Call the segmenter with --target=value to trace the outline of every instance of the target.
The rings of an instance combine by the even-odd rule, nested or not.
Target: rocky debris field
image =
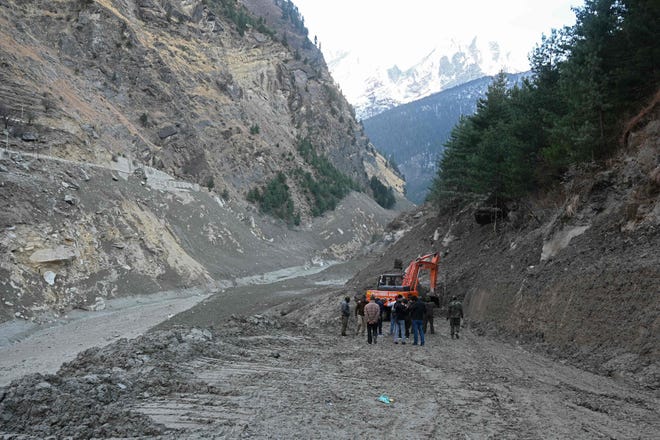
[[[660,119],[655,118],[629,138],[629,146],[606,164],[591,164],[571,171],[562,185],[548,192],[506,204],[507,215],[483,226],[474,220],[480,204],[458,209],[436,209],[427,206],[418,212],[399,217],[389,228],[409,231],[378,259],[360,271],[348,284],[360,292],[374,284],[376,274],[391,270],[395,258],[408,262],[420,255],[438,251],[441,255],[438,293],[446,304],[448,296],[456,295],[463,299],[467,314],[482,333],[532,345],[552,356],[606,376],[624,376],[652,389],[660,389],[660,239]]]
[[[303,299],[292,300],[259,315],[230,316],[211,327],[181,326],[151,332],[134,340],[121,339],[105,347],[86,350],[54,374],[30,374],[0,390],[0,435],[6,439],[69,438],[419,438],[496,438],[500,439],[543,438],[589,439],[600,438],[655,438],[660,430],[660,398],[656,390],[646,389],[625,380],[599,376],[530,351],[519,345],[510,345],[464,330],[460,340],[450,339],[445,321],[436,316],[436,334],[427,335],[425,346],[393,345],[386,326],[376,345],[368,345],[362,336],[339,337],[338,303],[343,291],[325,289]]]

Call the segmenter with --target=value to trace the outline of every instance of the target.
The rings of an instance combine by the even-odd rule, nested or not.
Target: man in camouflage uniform
[[[454,336],[457,340],[459,337],[459,333],[461,321],[463,317],[463,311],[462,304],[455,295],[453,296],[451,301],[448,306],[447,315],[447,319],[450,320],[451,336],[453,340]]]
[[[364,337],[366,329],[366,325],[365,314],[364,309],[367,303],[366,299],[365,297],[361,297],[357,300],[357,304],[355,310],[355,314],[357,323],[355,334],[356,335],[360,334]]]

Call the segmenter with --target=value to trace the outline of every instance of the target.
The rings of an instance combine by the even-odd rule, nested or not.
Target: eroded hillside
[[[629,137],[627,147],[604,166],[589,166],[573,172],[559,189],[510,206],[507,219],[481,226],[475,220],[475,205],[458,212],[447,209],[426,208],[421,214],[401,218],[389,227],[403,236],[382,258],[358,274],[350,283],[357,293],[372,285],[378,273],[391,269],[395,258],[407,261],[424,253],[437,251],[442,254],[440,295],[445,299],[455,294],[464,299],[467,317],[472,326],[487,333],[504,335],[529,343],[607,375],[632,377],[653,388],[660,386],[660,209],[660,124],[657,112]]]
[[[397,191],[403,191],[403,182],[363,135],[351,109],[331,79],[321,53],[308,39],[294,18],[284,18],[281,2],[262,0],[239,3],[216,1],[121,0],[49,1],[4,1],[0,7],[0,116],[6,130],[0,162],[1,244],[0,269],[0,318],[29,317],[40,311],[65,311],[72,307],[102,307],[104,298],[193,285],[221,286],[237,278],[323,259],[347,258],[380,232],[395,212],[382,210],[369,196],[368,180],[374,175]],[[352,193],[338,205],[339,212],[312,218],[314,198],[299,176],[318,178],[319,169],[308,157],[325,159],[365,191]],[[286,187],[300,224],[293,226],[261,214],[245,197],[251,189],[264,187],[280,172],[286,176]],[[299,150],[301,138],[314,148],[314,156],[303,156]]]
[[[38,1],[6,2],[1,10],[0,49],[3,61],[1,98],[10,122],[9,145],[63,157],[105,162],[118,155],[203,185],[229,191],[232,196],[244,195],[252,186],[262,183],[278,171],[311,170],[296,150],[297,139],[308,137],[319,153],[327,156],[340,170],[364,185],[368,180],[365,164],[377,164],[377,156],[352,114],[352,110],[332,81],[320,51],[285,19],[270,20],[263,34],[249,25],[240,33],[235,24],[222,15],[221,1]],[[273,17],[279,8],[270,0],[248,2],[254,12]],[[289,182],[300,209],[306,214],[306,199],[293,179]],[[392,187],[402,191],[402,181],[390,178]]]

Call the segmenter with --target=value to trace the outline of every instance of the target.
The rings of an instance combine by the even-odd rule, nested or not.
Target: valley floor
[[[180,290],[109,301],[102,311],[90,311],[74,310],[63,316],[46,320],[40,324],[19,320],[11,321],[0,324],[0,387],[8,385],[11,381],[31,373],[51,374],[56,372],[64,362],[72,361],[78,353],[89,348],[108,344],[121,338],[134,338],[142,334],[155,325],[191,307],[207,297],[211,293],[197,289]]]
[[[396,345],[386,335],[370,346],[362,336],[339,337],[336,303],[344,292],[336,287],[331,294],[326,290],[287,300],[264,314],[223,316],[222,302],[209,298],[187,312],[188,325],[176,325],[176,321],[133,340],[122,339],[102,348],[88,349],[54,375],[33,374],[15,381],[0,391],[0,438],[24,439],[50,436],[80,438],[277,438],[537,439],[542,438],[577,439],[653,439],[660,430],[660,396],[657,390],[644,389],[635,384],[593,374],[512,345],[464,331],[460,340],[451,340],[445,320],[436,317],[436,333],[427,337],[426,346]],[[210,315],[224,317],[211,326],[196,325]],[[261,287],[272,296],[283,291],[282,285]],[[378,399],[387,395],[389,404]]]

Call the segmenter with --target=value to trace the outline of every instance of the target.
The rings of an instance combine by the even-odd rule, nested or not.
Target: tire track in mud
[[[230,343],[238,352],[221,358],[201,357],[193,359],[180,365],[180,369],[188,374],[191,381],[213,389],[214,393],[202,395],[187,393],[161,397],[141,403],[133,407],[133,410],[149,416],[157,423],[163,424],[166,428],[191,432],[212,430],[214,434],[222,436],[235,436],[243,434],[248,427],[253,424],[257,416],[261,416],[259,409],[280,393],[279,387],[268,385],[282,380],[292,373],[292,366],[288,365],[284,366],[277,362],[278,355],[273,355],[278,343],[283,347],[285,341],[291,343],[299,342],[303,338],[284,336],[280,338],[268,337],[261,338],[245,337],[234,338]],[[259,347],[263,342],[273,345],[268,349]],[[241,353],[240,348],[250,349],[249,355],[245,352]]]
[[[341,338],[323,331],[313,337],[302,331],[298,334],[246,336],[230,340],[235,353],[222,359],[199,358],[180,366],[194,375],[194,380],[217,390],[215,394],[202,396],[174,395],[135,408],[169,428],[231,436],[265,438],[312,437],[323,435],[332,438],[391,438],[403,436],[413,439],[447,438],[451,439],[496,438],[500,439],[541,438],[634,438],[634,433],[651,433],[659,412],[651,406],[657,401],[616,394],[617,384],[608,384],[609,394],[597,394],[600,403],[591,405],[584,395],[587,388],[604,379],[517,348],[466,333],[458,342],[439,334],[427,336],[427,346],[421,347],[394,345],[389,337],[381,337],[377,345],[368,346],[362,337]],[[630,407],[615,414],[605,411],[592,411],[608,399]],[[387,406],[376,399],[382,394],[388,395],[394,402]]]
[[[511,398],[509,390],[499,384],[484,381],[484,376],[489,370],[489,362],[479,358],[480,353],[473,337],[464,335],[460,340],[453,340],[443,335],[434,335],[433,340],[436,344],[432,353],[428,353],[426,357],[421,357],[415,361],[426,368],[426,379],[437,391],[435,398],[439,408],[431,438],[524,438],[528,433],[521,429],[522,422],[519,416],[519,410]]]
[[[487,391],[493,390],[500,402],[505,402],[521,432],[519,438],[545,438],[549,437],[568,438],[654,438],[660,427],[659,395],[632,390],[625,384],[578,369],[511,345],[501,344],[486,338],[472,338],[472,343],[468,350],[473,352],[471,358],[476,361],[470,370],[471,380],[480,381]],[[610,411],[603,408],[608,406],[616,410]]]
[[[323,334],[319,337],[282,335],[278,337],[241,337],[232,339],[233,352],[238,347],[249,349],[249,357],[234,353],[220,358],[197,358],[181,365],[179,370],[190,374],[191,381],[198,382],[215,390],[213,394],[198,396],[179,394],[139,403],[132,408],[171,429],[183,429],[187,432],[212,432],[216,435],[283,438],[296,437],[311,438],[321,434],[334,438],[380,438],[403,430],[409,433],[408,438],[430,438],[434,425],[428,421],[427,415],[437,412],[437,402],[419,398],[418,390],[410,386],[409,377],[402,372],[399,358],[387,360],[391,345],[382,340],[380,346],[366,346],[361,339],[338,339],[333,335]],[[387,406],[376,400],[385,391],[397,396],[393,405]],[[361,421],[358,426],[345,424],[346,416],[354,417],[357,412]],[[398,410],[415,405],[419,411]],[[401,382],[388,383],[388,377]],[[291,420],[300,420],[295,425],[291,426]]]

